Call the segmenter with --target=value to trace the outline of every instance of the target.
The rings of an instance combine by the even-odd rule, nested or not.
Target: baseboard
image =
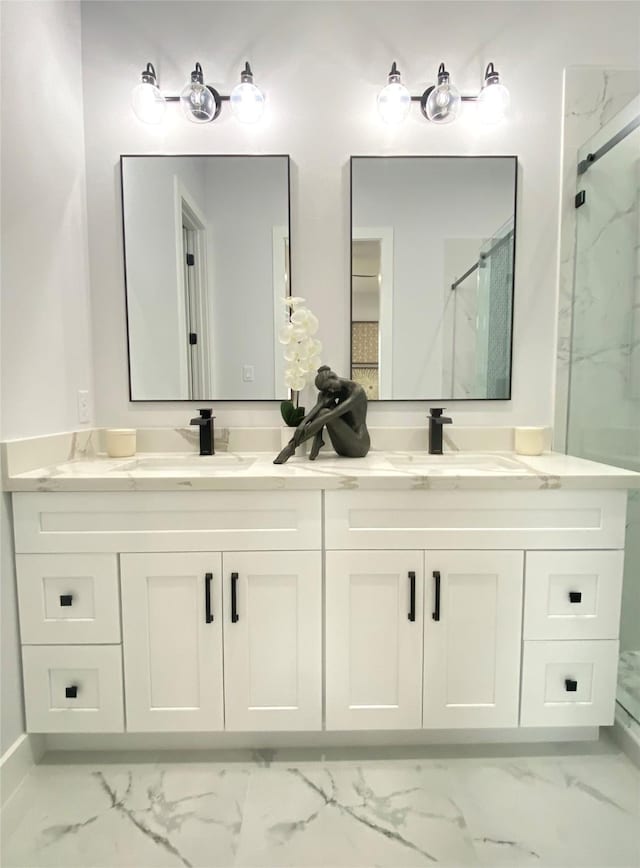
[[[218,733],[143,733],[101,734],[49,734],[45,736],[45,751],[52,751],[134,751],[151,752],[176,751],[298,750],[337,749],[343,748],[371,750],[377,748],[414,752],[421,749],[435,748],[463,752],[465,748],[484,746],[488,749],[498,749],[503,745],[519,751],[528,745],[550,746],[560,743],[597,741],[599,736],[598,727],[533,728],[523,729],[401,731],[310,732]]]
[[[616,704],[616,712],[614,725],[608,729],[608,733],[611,738],[629,758],[636,766],[640,768],[640,724],[620,704]]]
[[[41,735],[23,733],[0,758],[0,808],[4,807],[7,802],[29,772],[33,765],[37,764],[45,752],[45,738]]]

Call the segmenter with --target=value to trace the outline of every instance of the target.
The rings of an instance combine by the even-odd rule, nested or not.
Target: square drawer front
[[[624,551],[553,551],[549,552],[527,552],[525,574],[524,639],[618,639],[619,629],[624,555]]]
[[[22,644],[115,644],[121,642],[118,567],[117,554],[47,554],[43,555],[16,555],[16,562]]]
[[[70,732],[124,732],[123,692],[121,646],[55,646],[23,646],[23,666],[27,731],[51,733]]]
[[[619,643],[615,641],[529,641],[524,643],[520,726],[592,726],[611,725],[614,719]]]

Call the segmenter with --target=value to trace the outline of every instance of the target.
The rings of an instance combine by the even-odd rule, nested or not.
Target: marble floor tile
[[[96,769],[73,766],[39,766],[14,797],[24,806],[22,817],[13,830],[2,830],[2,867],[57,868],[163,868],[167,866],[228,866],[233,864],[242,821],[242,811],[249,775],[248,771],[187,764],[178,764],[171,766],[134,766],[128,769],[109,765]],[[16,806],[11,804],[11,815],[16,817]]]
[[[245,816],[236,865],[247,866],[385,866],[464,865],[478,864],[462,812],[450,795],[449,774],[445,766],[435,763],[424,766],[368,763],[356,766],[335,763],[319,767],[273,768],[252,773],[245,808]]]
[[[465,817],[480,861],[485,865],[519,866],[532,864],[565,868],[576,866],[635,868],[640,865],[640,773],[622,754],[613,756],[553,757],[459,764],[459,779],[453,794]]]
[[[640,864],[640,771],[615,749],[593,754],[550,751],[551,755],[453,758],[284,761],[276,754],[246,762],[179,762],[155,764],[44,764],[35,768],[2,813],[2,868],[216,868],[220,866],[292,866],[296,868],[399,868],[437,864],[452,866],[481,865],[512,866],[538,865],[542,868],[638,868]]]

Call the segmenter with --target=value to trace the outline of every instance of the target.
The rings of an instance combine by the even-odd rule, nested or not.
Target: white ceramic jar
[[[114,458],[130,457],[135,455],[136,451],[136,429],[107,429],[105,432],[105,439],[106,451],[108,456]]]
[[[541,427],[515,427],[514,440],[515,451],[517,454],[534,456],[542,454],[545,450],[547,437],[547,428]]]

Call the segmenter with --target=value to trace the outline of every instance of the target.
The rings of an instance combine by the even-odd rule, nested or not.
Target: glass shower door
[[[576,250],[567,440],[567,453],[640,471],[640,126],[628,107],[579,152],[583,170],[577,179]],[[618,701],[640,722],[640,491],[632,491],[629,498],[625,569],[621,627],[621,663],[619,673]]]
[[[476,394],[492,398],[509,398],[509,390],[512,314],[512,303],[514,236],[513,220],[508,220],[483,246],[480,253],[478,274],[476,382]]]

